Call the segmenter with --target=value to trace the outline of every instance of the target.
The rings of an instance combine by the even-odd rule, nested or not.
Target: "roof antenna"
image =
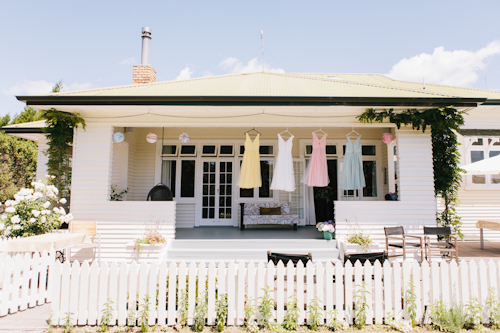
[[[427,89],[425,87],[425,78],[423,78],[423,89]]]
[[[262,45],[262,72],[264,72],[264,42],[263,38],[264,34],[262,29],[261,31],[261,35]]]

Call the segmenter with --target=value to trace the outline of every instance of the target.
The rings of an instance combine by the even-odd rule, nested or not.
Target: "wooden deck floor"
[[[484,242],[484,249],[481,249],[480,242],[471,242],[465,241],[467,242],[460,242],[458,246],[459,252],[459,258],[474,258],[478,257],[489,258],[494,258],[494,260],[498,260],[500,257],[500,242]]]

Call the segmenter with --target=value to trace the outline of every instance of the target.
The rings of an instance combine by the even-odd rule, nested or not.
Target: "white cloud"
[[[185,68],[181,70],[179,74],[176,78],[176,80],[186,80],[191,78],[191,76],[194,72],[195,71],[191,71],[189,67],[186,66]]]
[[[44,80],[21,80],[9,88],[3,91],[6,95],[40,95],[47,94],[51,93],[53,87],[55,83],[48,82]],[[76,82],[70,84],[66,84],[63,80],[63,87],[62,91],[66,91],[81,90],[90,89],[95,87],[93,83],[89,82],[82,83]]]
[[[229,71],[231,73],[245,73],[258,72],[262,71],[262,63],[257,60],[257,57],[250,60],[245,64],[241,61],[233,57],[229,57],[219,62],[219,67]],[[272,68],[269,64],[265,63],[264,68],[264,72],[281,73],[285,73],[285,70],[280,68]]]
[[[50,93],[55,83],[51,83],[43,80],[21,80],[9,88],[3,91],[5,94],[12,95],[35,95],[46,94]]]
[[[82,90],[91,89],[96,87],[93,83],[89,82],[81,83],[75,82],[67,85],[63,83],[63,91],[67,91]]]
[[[500,41],[496,40],[476,52],[464,50],[446,51],[443,46],[435,48],[433,54],[423,53],[407,59],[403,59],[393,66],[387,76],[396,79],[409,81],[420,82],[424,79],[426,83],[432,83],[445,85],[464,86],[468,86],[477,81],[478,77],[477,72],[486,67],[488,58],[500,54]]]
[[[122,60],[120,63],[120,64],[125,65],[131,65],[136,63],[135,57],[133,55],[133,57],[126,59]]]

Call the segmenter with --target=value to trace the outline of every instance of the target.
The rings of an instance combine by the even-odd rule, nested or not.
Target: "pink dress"
[[[315,132],[313,132],[312,148],[312,152],[311,157],[309,163],[301,180],[301,182],[310,186],[320,187],[324,187],[328,186],[329,182],[328,169],[326,155],[326,140],[327,134],[323,135],[320,141],[317,136]]]

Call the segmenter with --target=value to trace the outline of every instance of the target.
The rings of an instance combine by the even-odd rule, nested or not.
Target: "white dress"
[[[294,136],[292,135],[286,142],[278,133],[278,153],[274,170],[273,177],[270,189],[275,190],[281,190],[291,192],[295,190],[295,179],[293,165],[292,150],[293,140]]]

